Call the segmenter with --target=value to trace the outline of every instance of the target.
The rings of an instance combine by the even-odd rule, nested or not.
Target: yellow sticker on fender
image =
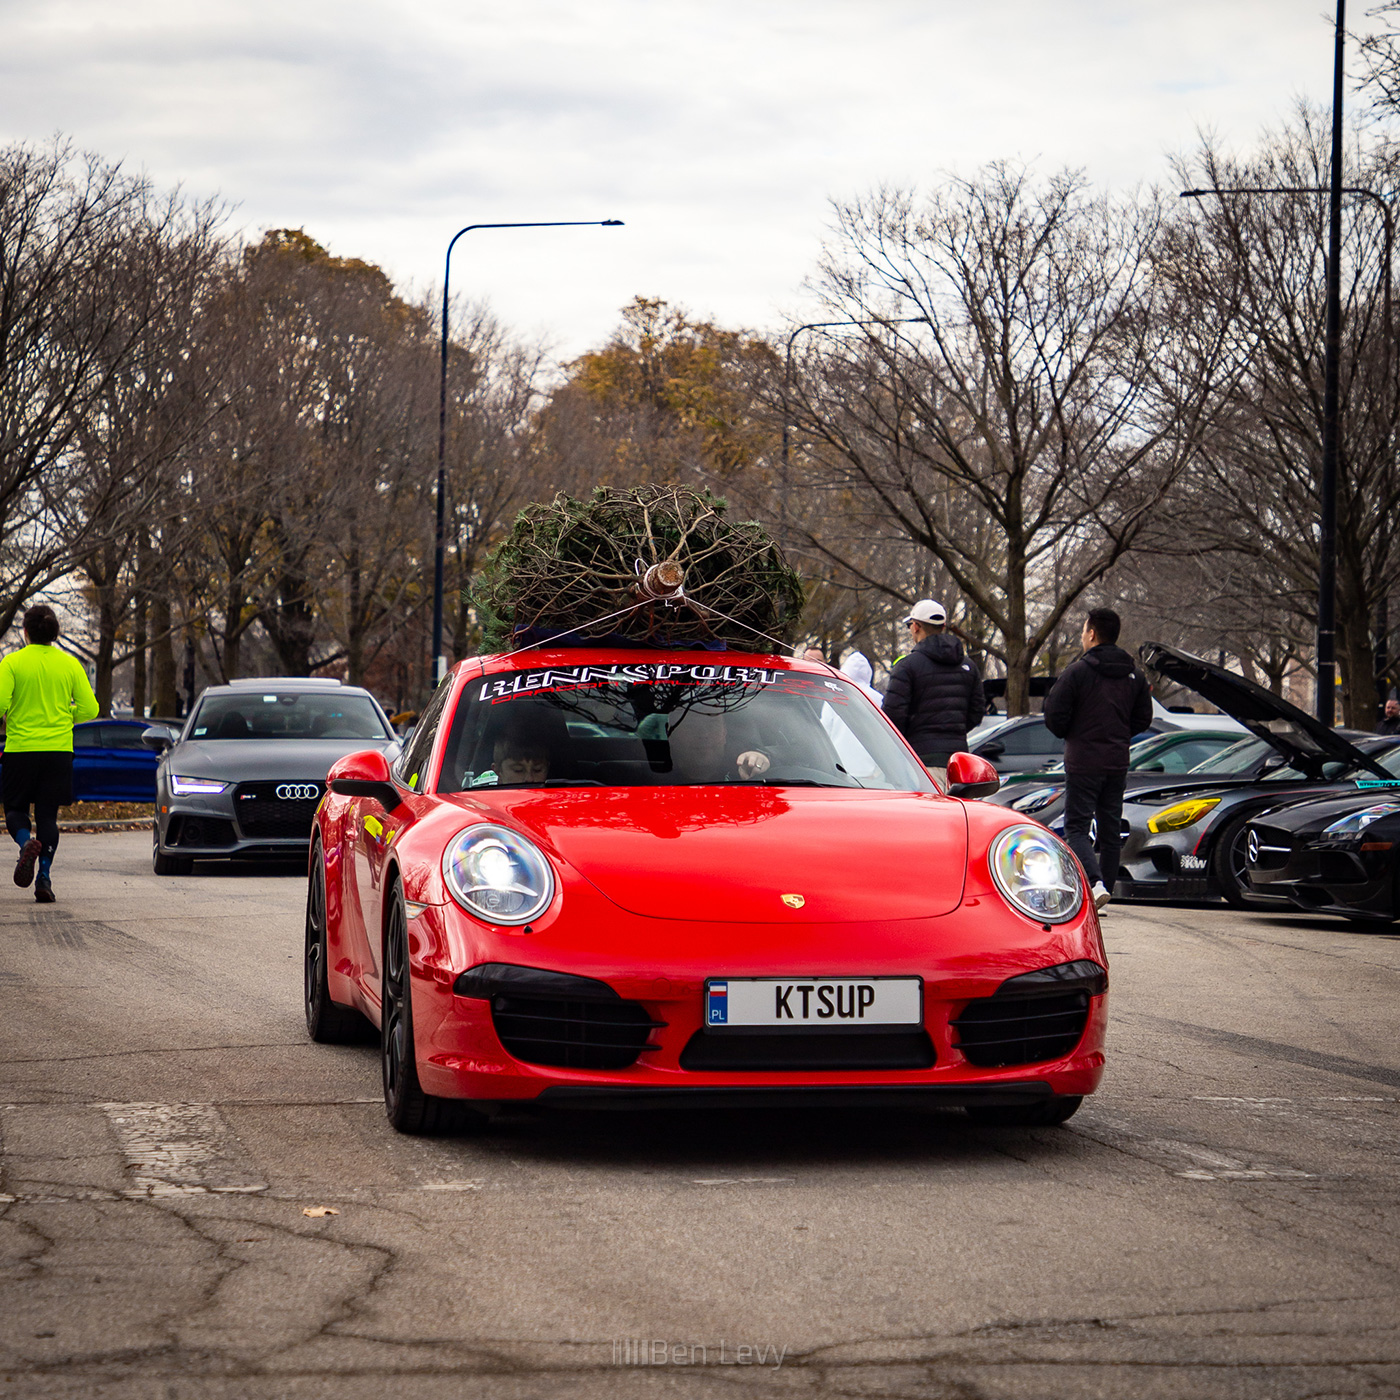
[[[366,832],[377,838],[381,837],[383,833],[383,825],[375,816],[366,816],[363,820],[363,826]]]

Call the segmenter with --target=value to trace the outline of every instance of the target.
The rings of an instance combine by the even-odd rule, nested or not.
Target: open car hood
[[[1212,662],[1161,643],[1146,643],[1138,650],[1143,666],[1193,691],[1244,725],[1250,732],[1270,744],[1291,765],[1317,779],[1323,777],[1323,765],[1334,760],[1365,768],[1386,779],[1393,776],[1334,730],[1259,685]]]

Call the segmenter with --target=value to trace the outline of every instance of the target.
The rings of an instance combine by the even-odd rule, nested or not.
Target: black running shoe
[[[50,880],[41,874],[34,883],[36,903],[55,903],[55,897]]]
[[[36,838],[31,837],[22,847],[14,871],[14,883],[21,888],[26,888],[33,882],[36,863],[42,852],[42,843]]]

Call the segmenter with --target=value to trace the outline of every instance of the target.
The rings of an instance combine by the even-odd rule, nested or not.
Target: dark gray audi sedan
[[[398,755],[398,740],[384,711],[367,691],[332,680],[294,678],[240,679],[203,692],[181,730],[154,724],[143,732],[143,743],[163,752],[157,771],[153,866],[156,875],[189,875],[196,860],[306,856],[313,815],[323,795],[327,770],[340,756],[368,748],[380,748],[392,759]]]

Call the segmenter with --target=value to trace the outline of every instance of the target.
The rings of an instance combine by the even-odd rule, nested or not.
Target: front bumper
[[[461,948],[465,918],[442,906],[431,906],[410,922],[413,974],[414,1029],[419,1077],[427,1093],[481,1102],[531,1101],[575,1107],[834,1105],[962,1106],[1031,1103],[1050,1095],[1085,1095],[1094,1092],[1103,1074],[1108,995],[1086,993],[1082,1027],[1052,1059],[1001,1065],[977,1065],[963,1052],[971,1032],[954,1025],[972,1002],[985,1002],[1007,978],[1008,965],[992,942],[974,975],[951,947],[941,957],[923,946],[880,959],[878,968],[869,967],[868,943],[847,927],[809,925],[785,948],[780,941],[761,957],[699,953],[705,971],[696,971],[696,951],[734,937],[734,926],[700,926],[674,921],[670,943],[674,955],[639,973],[634,963],[596,959],[586,968],[528,934],[499,935],[493,945]],[[930,1050],[919,1068],[695,1068],[715,1059],[695,1052],[725,1036],[703,1026],[704,989],[707,976],[766,976],[779,966],[797,977],[815,975],[860,962],[864,976],[904,976],[916,971],[924,978],[922,1033]],[[506,1050],[496,1003],[489,996],[456,994],[456,968],[507,958],[514,965],[544,967],[570,964],[570,975],[595,977],[636,1010],[646,1043],[634,1061],[618,1068],[593,1069],[527,1062]],[[1080,927],[1047,933],[1016,920],[1021,958],[1010,970],[1049,966],[1086,957],[1104,961],[1095,915],[1087,913]],[[332,973],[332,997],[350,1002],[352,988]],[[1037,936],[1044,944],[1026,959],[1024,942]],[[949,924],[972,913],[966,909],[946,918]]]
[[[273,780],[235,784],[220,793],[174,797],[162,782],[158,796],[155,837],[157,849],[164,855],[201,860],[291,858],[304,859],[309,847],[315,810],[325,789],[324,779],[289,781]],[[283,787],[297,794],[281,799],[276,794]]]

